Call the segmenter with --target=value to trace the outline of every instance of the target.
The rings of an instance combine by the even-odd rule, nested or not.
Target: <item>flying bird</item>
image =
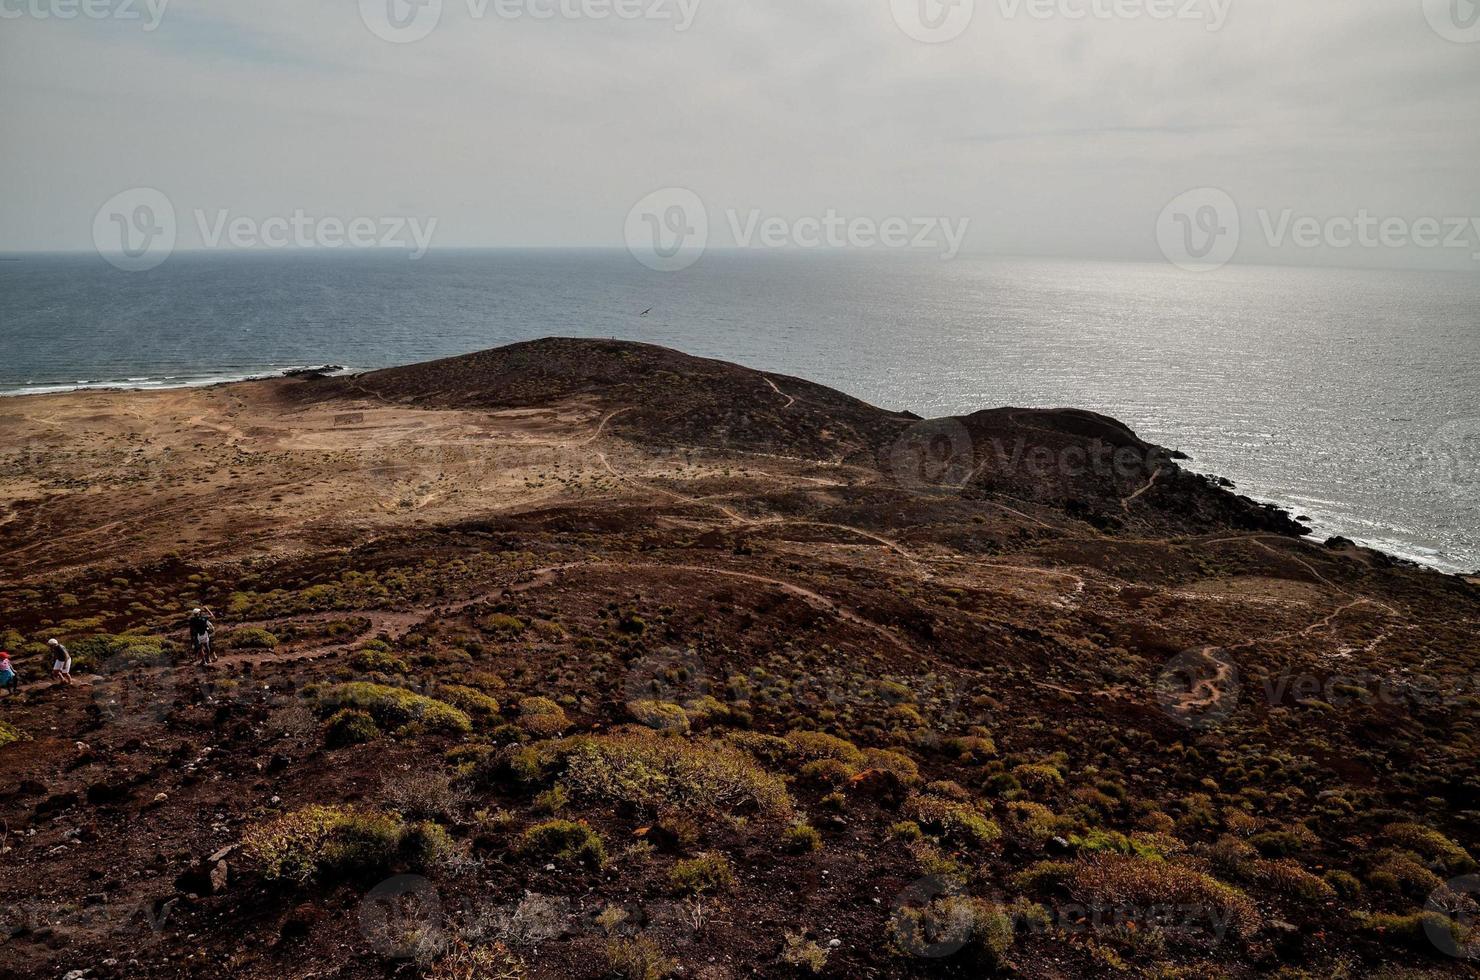
[[[650,307],[639,314],[639,317],[646,317],[654,309]]]

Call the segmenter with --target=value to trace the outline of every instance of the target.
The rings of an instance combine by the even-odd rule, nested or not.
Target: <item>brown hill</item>
[[[888,481],[912,488],[986,497],[1007,496],[1050,506],[1109,531],[1132,524],[1161,533],[1197,533],[1222,529],[1249,529],[1301,536],[1306,531],[1279,510],[1234,495],[1210,479],[1181,469],[1180,454],[1144,441],[1118,420],[1082,410],[996,408],[961,417],[926,420],[910,413],[888,411],[819,384],[645,344],[611,340],[551,338],[351,377],[324,380],[289,390],[292,397],[310,400],[372,398],[405,406],[487,410],[519,409],[576,400],[591,402],[607,414],[606,431],[651,449],[752,453],[874,468]]]

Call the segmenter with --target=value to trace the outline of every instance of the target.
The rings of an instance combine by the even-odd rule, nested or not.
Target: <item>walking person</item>
[[[215,660],[212,639],[214,627],[212,614],[208,608],[197,607],[193,609],[187,621],[192,654],[196,658],[197,666],[207,666]]]
[[[20,685],[18,672],[11,662],[9,653],[0,649],[0,690],[6,691],[12,697],[19,693]]]
[[[55,680],[68,686],[72,685],[73,681],[71,676],[72,658],[64,645],[58,640],[53,638],[48,640],[48,645],[52,651],[53,658],[52,675]]]

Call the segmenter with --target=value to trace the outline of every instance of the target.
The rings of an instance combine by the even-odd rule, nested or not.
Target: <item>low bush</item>
[[[669,874],[669,883],[677,893],[691,895],[727,891],[734,886],[734,876],[729,861],[721,854],[706,854],[693,858],[676,862]]]
[[[350,664],[355,670],[366,673],[393,674],[407,674],[410,670],[409,665],[403,660],[391,653],[375,649],[361,649],[351,658]]]
[[[1255,903],[1241,891],[1197,870],[1167,862],[1135,857],[1102,854],[1075,862],[1067,884],[1076,901],[1096,905],[1150,907],[1154,905],[1217,909],[1235,930],[1243,936],[1251,936],[1262,926],[1262,918]]]
[[[340,748],[372,741],[382,734],[370,713],[354,708],[346,708],[339,711],[329,718],[325,731],[325,744],[331,748]]]
[[[787,852],[797,854],[814,852],[821,849],[823,845],[819,832],[807,822],[797,822],[786,828],[781,835],[782,846]]]
[[[367,682],[351,682],[320,690],[317,695],[318,711],[326,715],[349,707],[368,712],[380,726],[400,729],[416,723],[428,731],[452,734],[465,734],[471,731],[471,722],[466,714],[449,704],[404,689]]]
[[[855,744],[844,739],[821,732],[796,730],[789,733],[786,737],[793,755],[804,761],[831,759],[852,765],[856,765],[864,761],[863,753]]]
[[[1399,847],[1416,853],[1440,866],[1447,874],[1455,875],[1474,872],[1477,868],[1476,862],[1466,849],[1436,830],[1414,823],[1393,823],[1384,828],[1384,837]]]
[[[326,806],[311,806],[279,817],[258,828],[248,831],[242,839],[242,854],[269,880],[285,880],[302,883],[321,876],[384,873],[401,853],[403,844],[408,841],[408,829],[399,817],[387,813]],[[418,844],[409,858],[416,867],[428,868],[426,849]],[[411,833],[425,837],[427,832],[420,825]]]
[[[0,747],[21,741],[28,741],[31,739],[24,732],[5,722],[0,721]]]
[[[980,848],[989,845],[1001,836],[1001,829],[995,822],[979,813],[969,804],[927,796],[918,796],[911,799],[907,805],[908,813],[927,835],[958,846]]]
[[[567,752],[563,782],[575,797],[598,802],[621,803],[653,810],[668,808],[691,808],[701,814],[753,812],[782,817],[791,812],[791,802],[782,781],[764,770],[749,756],[723,742],[677,739],[639,730],[618,735],[570,740],[571,744],[557,751]]]
[[[523,980],[526,974],[523,962],[501,943],[473,946],[459,938],[453,940],[441,954],[439,959],[423,973],[424,980]]]
[[[959,955],[984,970],[997,970],[1003,966],[1014,938],[1012,919],[999,907],[980,899],[962,896],[944,896],[922,906],[906,906],[896,912],[890,924],[891,946],[899,956],[936,958]]]
[[[444,685],[437,688],[438,697],[472,717],[485,720],[497,717],[501,709],[497,699],[473,687],[458,685]]]
[[[248,627],[234,630],[227,634],[224,640],[224,646],[231,649],[252,649],[271,650],[276,648],[279,644],[279,638],[265,629]]]
[[[519,853],[541,856],[564,862],[580,863],[598,869],[605,865],[607,858],[604,844],[599,835],[586,824],[565,820],[553,820],[527,828],[521,836],[518,847]]]
[[[607,966],[611,972],[625,980],[663,980],[674,972],[675,965],[652,940],[643,935],[627,939],[617,939],[609,941],[606,947]]]
[[[563,708],[552,700],[542,697],[527,697],[519,700],[517,724],[519,728],[529,734],[539,738],[547,738],[557,735],[569,727],[569,721]]]
[[[626,706],[628,712],[635,721],[655,730],[683,733],[690,731],[690,718],[682,707],[673,703],[651,700],[629,702]]]

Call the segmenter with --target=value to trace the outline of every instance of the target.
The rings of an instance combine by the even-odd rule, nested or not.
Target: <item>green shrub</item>
[[[405,828],[399,818],[388,814],[335,807],[311,806],[279,817],[245,834],[242,841],[243,855],[269,880],[286,880],[303,883],[317,876],[384,872],[399,853]]]
[[[733,887],[734,877],[729,861],[721,854],[706,854],[690,859],[677,861],[669,873],[669,882],[673,889],[681,894],[699,894],[726,891]]]
[[[597,869],[604,866],[607,858],[604,844],[599,835],[586,824],[565,820],[553,820],[527,828],[521,836],[518,849],[522,854],[531,854],[567,862],[582,863]]]
[[[788,733],[786,740],[789,744],[794,755],[804,761],[831,759],[853,765],[861,763],[864,757],[860,749],[849,741],[823,732],[798,730]]]
[[[1476,933],[1473,927],[1467,928],[1462,922],[1436,911],[1424,910],[1405,915],[1381,914],[1360,915],[1359,921],[1363,929],[1383,937],[1393,939],[1399,944],[1426,952],[1432,951],[1435,945],[1431,937],[1447,935],[1453,944],[1454,949],[1463,951]]]
[[[662,731],[685,733],[690,730],[690,718],[683,708],[676,704],[652,700],[629,702],[626,707],[632,718],[647,727]]]
[[[1064,780],[1062,773],[1055,767],[1047,764],[1025,764],[1014,767],[1011,772],[1020,785],[1032,791],[1045,792],[1063,786]]]
[[[644,936],[627,939],[617,939],[609,941],[606,948],[607,965],[610,971],[624,980],[662,980],[671,975],[676,965],[664,955],[659,947],[650,939]]]
[[[821,973],[826,965],[830,951],[816,942],[806,939],[804,935],[788,930],[784,930],[784,944],[781,956],[782,961],[788,965],[799,969],[804,969],[813,974]]]
[[[358,651],[351,659],[350,664],[354,669],[366,673],[395,674],[407,674],[410,670],[409,665],[403,660],[388,652],[369,648]]]
[[[547,738],[557,735],[568,727],[570,723],[563,708],[552,700],[542,697],[525,697],[518,702],[518,727],[529,734],[541,738]]]
[[[787,758],[791,751],[791,745],[786,740],[773,735],[751,732],[734,732],[726,735],[726,741],[749,753],[762,761],[773,765]]]
[[[406,826],[401,841],[401,852],[412,865],[425,869],[434,868],[444,863],[455,851],[455,845],[446,829],[432,821],[419,821]]]
[[[858,773],[855,768],[837,759],[823,758],[806,763],[801,769],[799,774],[802,779],[814,783],[834,787],[844,786]]]
[[[1477,869],[1476,862],[1466,849],[1436,830],[1414,823],[1393,823],[1384,828],[1384,836],[1401,848],[1414,852],[1436,863],[1448,874],[1455,875],[1473,872]]]
[[[232,630],[225,638],[225,646],[231,649],[254,649],[271,650],[276,648],[279,644],[279,638],[265,629],[251,627]]]
[[[1014,937],[1014,928],[1010,917],[999,907],[983,900],[964,896],[945,896],[919,907],[906,906],[897,911],[890,924],[892,947],[895,953],[904,957],[939,957],[961,954],[985,970],[997,970],[1003,966]]]
[[[471,722],[467,715],[451,705],[404,689],[367,682],[350,682],[319,691],[317,699],[320,712],[325,715],[347,708],[355,708],[366,711],[383,727],[396,728],[417,724],[429,731],[451,734],[465,734],[471,731]]]
[[[823,845],[819,832],[807,822],[797,822],[786,828],[781,835],[782,848],[791,853],[810,853],[821,849]]]
[[[0,747],[21,741],[29,741],[30,737],[20,730],[5,722],[0,721]]]
[[[993,821],[979,813],[970,804],[924,796],[917,796],[908,801],[909,814],[929,836],[961,846],[980,848],[989,845],[1001,836],[1000,827]]]
[[[762,769],[751,757],[722,742],[675,739],[640,730],[619,735],[571,740],[563,780],[574,796],[594,801],[629,804],[655,811],[666,808],[690,808],[702,814],[753,811],[783,817],[791,812],[791,802],[781,780]]]
[[[1075,899],[1085,903],[1146,907],[1157,906],[1195,907],[1218,910],[1239,934],[1251,937],[1262,925],[1262,918],[1255,903],[1241,891],[1197,870],[1166,862],[1126,856],[1102,854],[1075,862],[1067,884]]]
[[[339,748],[373,741],[382,734],[371,715],[364,711],[352,708],[347,708],[339,711],[329,718],[325,731],[325,744],[331,748]]]
[[[499,702],[493,697],[475,688],[461,685],[443,685],[438,688],[436,693],[439,697],[470,716],[482,719],[491,719],[497,716],[501,709]]]
[[[482,620],[480,625],[491,632],[512,636],[517,636],[525,630],[525,623],[517,617],[505,614],[492,614]]]

